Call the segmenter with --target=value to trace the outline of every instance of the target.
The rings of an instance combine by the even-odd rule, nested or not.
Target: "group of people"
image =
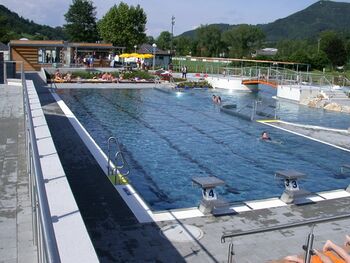
[[[113,80],[113,75],[112,74],[108,72],[104,72],[101,77],[102,80],[106,80],[110,81]]]
[[[86,67],[93,68],[94,64],[94,57],[91,55],[89,54],[83,58],[83,63],[85,66]]]
[[[72,76],[73,75],[69,72],[63,76],[61,72],[60,73],[59,69],[57,69],[54,75],[54,80],[58,82],[63,81],[71,81]]]
[[[311,263],[350,263],[350,236],[346,235],[345,242],[343,246],[339,246],[330,240],[327,240],[322,249],[322,251],[313,248],[312,252]],[[301,256],[294,255],[292,256],[288,256],[281,260],[274,263],[304,263],[304,258]]]
[[[216,104],[221,104],[221,97],[220,96],[216,96],[215,94],[213,95],[212,96],[212,101]]]

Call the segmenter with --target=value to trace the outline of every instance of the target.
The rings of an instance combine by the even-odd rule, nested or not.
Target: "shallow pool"
[[[280,196],[284,188],[282,183],[274,178],[274,172],[278,170],[293,169],[307,174],[307,178],[300,182],[301,188],[314,192],[319,191],[343,188],[350,184],[350,177],[339,176],[339,169],[342,163],[349,163],[349,153],[285,132],[254,122],[248,121],[222,113],[211,101],[212,93],[219,94],[225,103],[233,103],[240,107],[251,104],[258,99],[271,106],[277,102],[271,98],[273,91],[265,91],[258,94],[244,93],[231,93],[227,91],[193,90],[182,92],[163,92],[153,89],[136,90],[86,89],[60,90],[61,97],[103,150],[107,153],[107,139],[111,136],[119,137],[123,150],[131,169],[130,177],[131,183],[149,205],[156,210],[198,206],[201,196],[200,190],[192,186],[191,178],[199,176],[215,176],[225,181],[227,185],[218,189],[219,196],[231,202],[251,200]],[[349,115],[321,111],[286,102],[278,102],[278,114],[283,120],[338,128],[346,128],[350,126]],[[259,136],[266,129],[273,139],[271,143],[259,140]]]

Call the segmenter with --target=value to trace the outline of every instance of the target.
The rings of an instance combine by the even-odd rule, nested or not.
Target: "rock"
[[[342,108],[342,112],[349,113],[350,113],[350,106],[343,106]]]
[[[323,108],[325,103],[327,102],[325,101],[321,98],[312,98],[314,99],[310,99],[307,103],[306,105],[308,105],[310,107],[319,108]]]
[[[340,112],[342,111],[342,106],[336,103],[331,103],[327,105],[323,108],[326,110],[328,110]]]

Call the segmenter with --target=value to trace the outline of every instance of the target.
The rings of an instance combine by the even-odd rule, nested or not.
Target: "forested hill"
[[[301,11],[287,17],[265,25],[259,25],[264,31],[267,37],[267,40],[276,41],[284,38],[295,39],[303,39],[317,37],[321,31],[332,30],[340,32],[350,32],[350,3],[346,3],[327,1],[323,0],[316,3]]]
[[[317,37],[320,32],[327,30],[334,30],[340,32],[345,32],[349,33],[350,29],[350,3],[335,2],[323,0],[321,0],[303,10],[293,14],[285,18],[279,19],[271,23],[258,25],[258,26],[262,28],[266,35],[266,39],[269,41],[277,41],[283,39],[305,39]],[[223,31],[238,25],[219,24],[215,24]],[[187,31],[179,36],[184,36],[195,37],[195,30]]]
[[[211,26],[215,26],[219,28],[221,31],[225,31],[231,28],[233,26],[231,25],[222,23],[220,24],[210,24]],[[195,38],[196,36],[196,30],[189,30],[191,31],[187,31],[180,35],[180,36],[184,36],[192,38]]]
[[[66,38],[61,27],[54,28],[49,26],[37,24],[22,17],[18,16],[18,14],[11,11],[4,6],[0,4],[0,25],[1,29],[0,36],[0,41],[6,43],[12,39],[18,39],[22,37],[27,37],[33,39],[40,39],[65,40]]]

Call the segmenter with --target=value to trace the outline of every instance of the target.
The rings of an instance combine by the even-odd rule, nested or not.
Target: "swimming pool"
[[[227,91],[191,90],[184,92],[163,92],[153,89],[134,90],[86,89],[60,90],[60,96],[103,150],[107,153],[107,140],[111,135],[119,138],[126,158],[131,168],[130,179],[131,183],[153,210],[159,210],[197,206],[201,196],[200,189],[192,187],[191,178],[199,176],[215,176],[225,181],[227,185],[218,189],[218,195],[231,202],[253,200],[280,196],[284,188],[282,183],[274,179],[274,172],[278,170],[293,169],[307,174],[307,178],[299,183],[302,188],[313,192],[344,188],[350,184],[350,178],[339,176],[339,167],[344,163],[348,163],[350,153],[257,123],[248,121],[222,113],[211,101],[211,97],[214,92],[223,98],[223,103],[234,103],[238,106],[251,104],[259,97],[271,105],[276,101],[269,99],[271,92],[249,93],[231,93]],[[286,102],[279,102],[278,113],[282,120],[339,128],[349,127],[348,115],[313,109]],[[258,138],[263,130],[267,130],[273,139],[272,143],[262,141]]]

